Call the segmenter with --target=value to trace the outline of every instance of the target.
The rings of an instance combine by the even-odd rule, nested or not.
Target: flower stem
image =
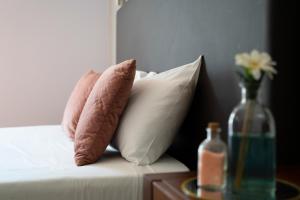
[[[237,168],[235,177],[234,186],[237,191],[241,186],[242,178],[244,171],[245,165],[245,161],[248,148],[249,144],[248,137],[249,128],[252,120],[253,110],[253,103],[254,102],[250,101],[246,103],[245,120],[243,121],[242,132],[241,144],[240,144],[238,160]]]

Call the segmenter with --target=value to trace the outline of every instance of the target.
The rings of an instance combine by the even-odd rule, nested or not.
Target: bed
[[[0,156],[1,160],[0,169],[0,200],[18,199],[43,200],[51,199],[62,200],[71,199],[94,200],[105,199],[110,200],[119,199],[129,200],[142,199],[143,190],[142,189],[143,174],[148,173],[153,173],[183,171],[189,170],[184,164],[167,155],[161,157],[158,161],[151,165],[145,166],[138,166],[135,164],[127,161],[120,156],[119,152],[111,147],[108,147],[103,157],[97,163],[81,167],[77,167],[74,162],[73,155],[74,154],[73,143],[62,130],[61,125],[54,125],[50,126],[34,126],[26,127],[0,128]]]

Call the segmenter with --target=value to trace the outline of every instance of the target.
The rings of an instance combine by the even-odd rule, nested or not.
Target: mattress
[[[108,147],[104,155],[97,163],[85,166],[77,167],[74,162],[73,157],[73,143],[61,129],[59,125],[51,126],[36,126],[26,127],[0,128],[0,200],[17,200],[21,199],[36,200],[94,200],[112,200],[116,199],[121,200],[129,200],[142,199],[143,187],[143,174],[150,173],[154,173],[184,171],[188,170],[186,166],[168,155],[165,155],[152,165],[144,166],[138,166],[125,160],[121,157],[119,152],[110,147]]]

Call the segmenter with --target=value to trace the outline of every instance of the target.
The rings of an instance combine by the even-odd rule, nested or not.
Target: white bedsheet
[[[79,167],[76,166],[73,159],[73,144],[62,130],[60,126],[40,126],[9,128],[0,128],[0,200],[68,200],[112,200],[116,199],[121,200],[129,200],[142,199],[143,174],[150,173],[181,171],[189,170],[180,162],[166,155],[152,165],[148,166],[138,166],[123,159],[118,152],[108,148],[103,157],[95,164]]]

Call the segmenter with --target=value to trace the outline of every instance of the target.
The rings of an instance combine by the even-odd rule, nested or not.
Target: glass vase
[[[242,97],[240,102],[234,109],[230,115],[228,125],[228,133],[229,167],[228,184],[228,188],[231,193],[245,199],[275,199],[275,192],[276,184],[275,177],[276,173],[275,134],[275,123],[272,115],[269,109],[260,103],[257,99],[259,84],[248,84],[241,82],[240,84]]]

